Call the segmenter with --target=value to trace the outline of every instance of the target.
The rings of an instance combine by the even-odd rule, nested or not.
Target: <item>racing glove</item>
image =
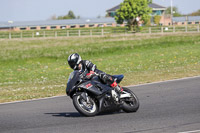
[[[94,75],[95,75],[95,72],[93,71],[89,71],[91,72],[86,74],[86,78],[89,79]]]

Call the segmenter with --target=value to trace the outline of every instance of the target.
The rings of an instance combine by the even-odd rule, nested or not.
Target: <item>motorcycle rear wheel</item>
[[[81,93],[79,93],[74,96],[73,97],[73,102],[74,106],[80,114],[84,115],[85,116],[95,116],[98,112],[98,107],[94,100],[95,99],[93,99],[89,96],[88,95],[89,101],[88,103],[86,100],[84,100],[81,96],[80,97]]]
[[[137,97],[130,89],[123,87],[123,91],[127,92],[131,94],[131,96],[132,97],[123,99],[123,105],[122,109],[123,111],[128,113],[132,112],[136,112],[139,108],[139,101]]]

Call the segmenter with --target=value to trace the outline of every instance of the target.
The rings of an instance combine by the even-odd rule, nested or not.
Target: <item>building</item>
[[[173,17],[173,18],[172,20],[171,15],[167,14],[165,14],[166,7],[153,3],[152,3],[148,5],[150,6],[148,7],[152,8],[151,19],[151,24],[154,25],[153,22],[154,16],[158,15],[161,16],[160,23],[160,25],[164,26],[168,26],[172,25],[172,21],[173,23],[173,25],[179,25],[196,24],[200,24],[200,16],[193,16],[177,17]],[[106,13],[107,11],[107,16],[112,17],[114,17],[116,14],[116,10],[120,8],[120,4],[112,8],[107,10]]]
[[[180,25],[195,24],[200,24],[200,16],[186,16],[182,17],[173,17],[173,24],[176,25]]]
[[[153,25],[153,22],[154,16],[158,15],[161,16],[160,25],[167,25],[171,24],[171,16],[166,16],[165,13],[166,7],[153,3],[152,3],[148,5],[150,6],[148,7],[152,8],[151,18],[151,22]],[[112,8],[107,10],[106,13],[107,11],[107,16],[112,17],[114,17],[116,14],[116,10],[120,8],[120,5],[118,5]]]
[[[12,30],[16,31],[25,30],[43,30],[60,29],[76,28],[80,28],[99,27],[107,27],[111,26],[115,27],[116,26],[116,22],[115,22],[114,18],[96,18],[94,19],[75,19],[57,20],[37,21],[29,21],[15,22],[11,21],[5,22],[0,22],[0,30]]]
[[[164,7],[160,5],[153,3],[152,3],[148,5],[150,6],[148,7],[152,8],[152,12],[151,16],[159,15],[162,16],[163,15],[165,10],[166,10],[166,7]],[[110,17],[114,17],[116,14],[116,10],[120,8],[120,4],[116,6],[110,9],[109,9],[106,11],[108,16]]]

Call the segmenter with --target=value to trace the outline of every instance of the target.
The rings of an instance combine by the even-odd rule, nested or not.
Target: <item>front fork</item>
[[[86,92],[82,92],[84,93],[81,93],[80,97],[81,95],[81,99],[82,97],[88,104],[89,102],[88,93]]]

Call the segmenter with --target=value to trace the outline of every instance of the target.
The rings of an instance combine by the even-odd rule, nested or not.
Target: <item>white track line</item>
[[[195,76],[191,77],[188,77],[176,79],[171,80],[161,81],[149,83],[142,84],[136,85],[125,86],[128,87],[136,87],[140,86],[151,85],[160,83],[164,83],[176,81],[186,80],[189,79],[200,78],[200,76]]]
[[[195,130],[191,131],[179,132],[177,133],[200,133],[200,130]]]
[[[61,97],[63,97],[67,95],[62,95],[60,96],[56,96],[43,98],[35,99],[28,100],[18,101],[10,102],[0,103],[0,105],[10,104],[19,103],[25,102],[36,101],[43,100],[56,98]]]
[[[143,84],[136,85],[126,86],[127,87],[136,87],[140,86],[149,85],[161,83],[165,83],[175,81],[188,80],[186,79],[200,78],[200,76],[195,76],[193,77],[187,77],[178,79],[163,81],[155,82]],[[61,97],[63,97],[67,95],[62,95],[60,96],[56,96],[43,98],[28,100],[18,101],[10,102],[0,103],[0,105],[10,104],[17,103],[26,102],[35,101],[49,99]]]

